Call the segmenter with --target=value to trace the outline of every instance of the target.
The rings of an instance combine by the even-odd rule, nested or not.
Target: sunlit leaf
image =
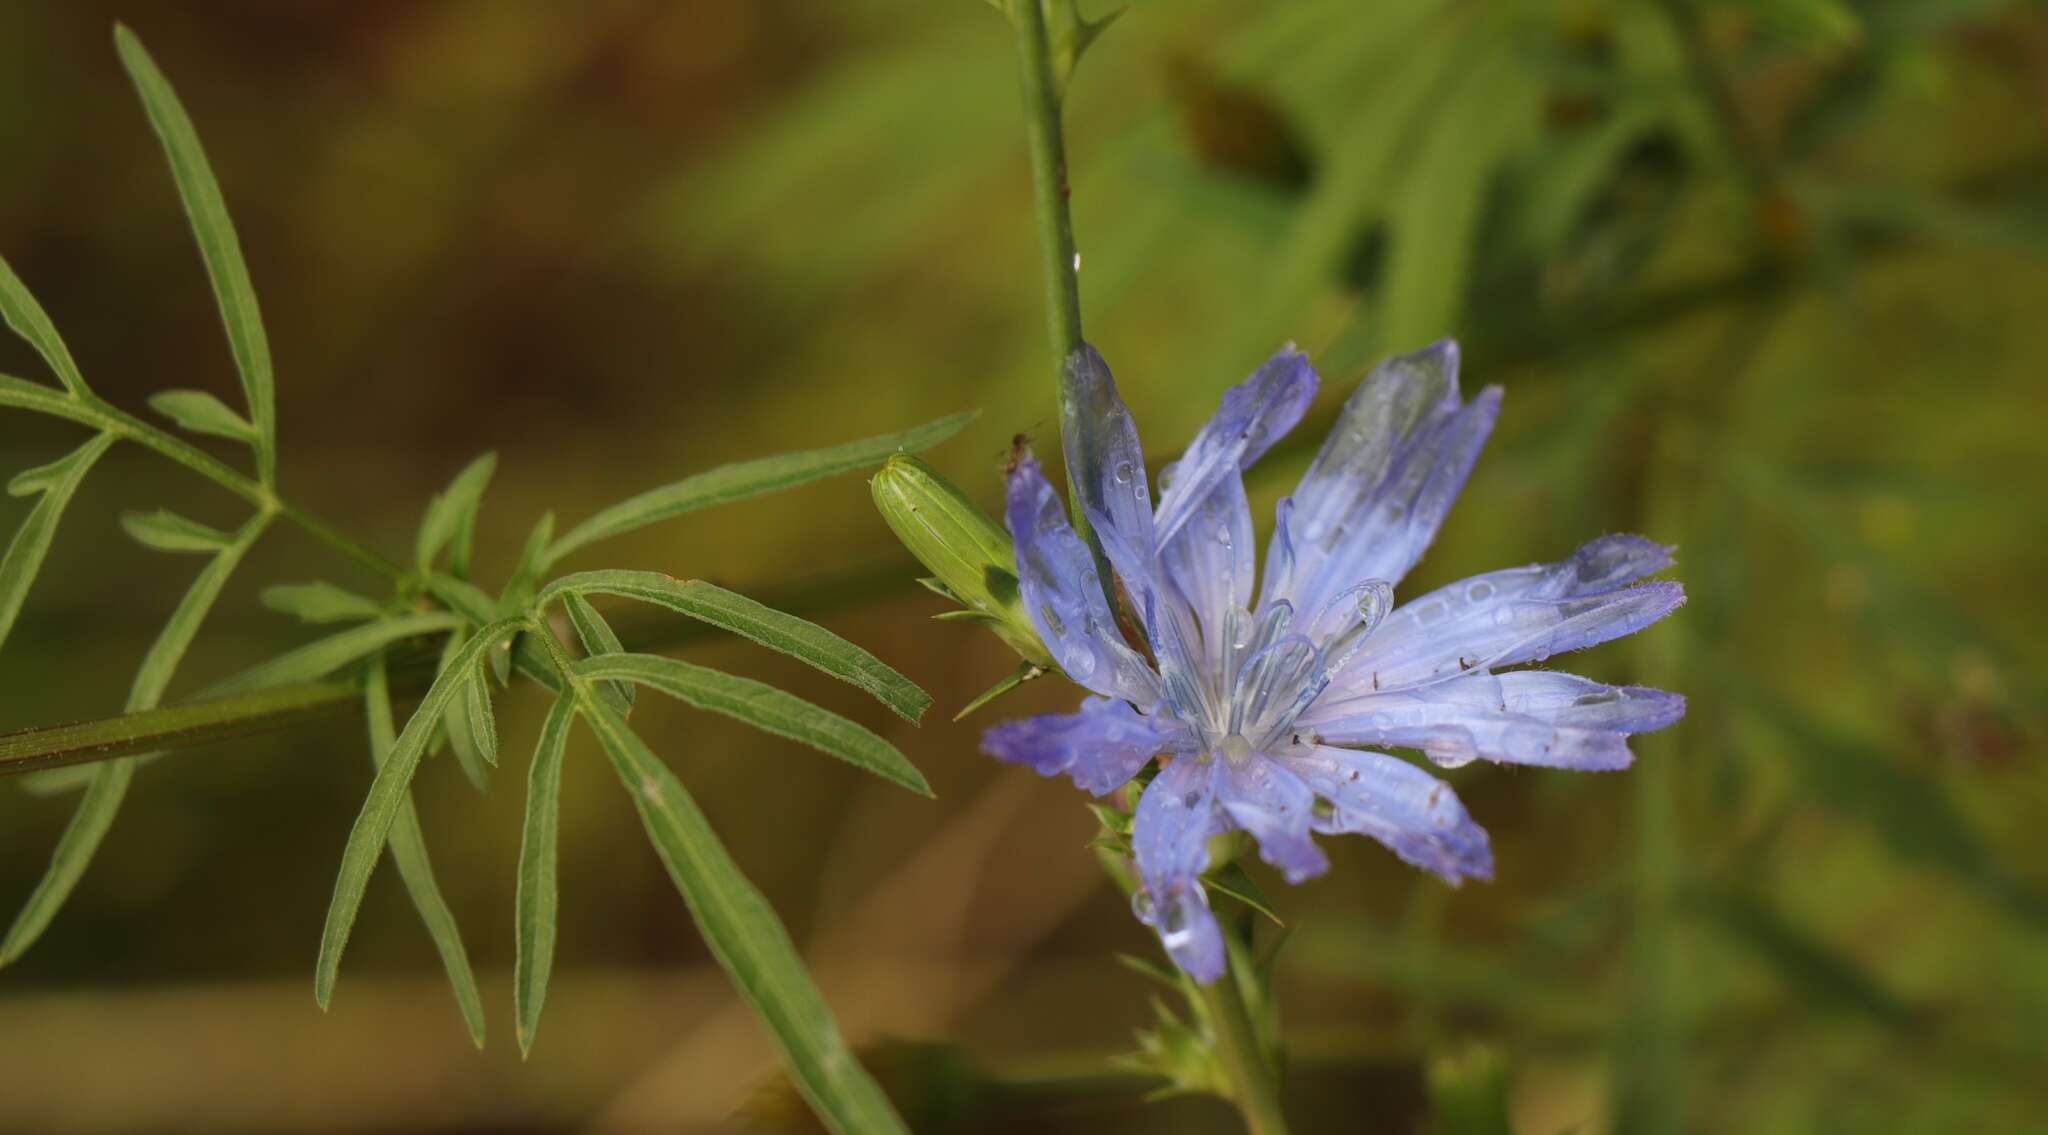
[[[315,998],[324,1009],[331,999],[339,964],[372,872],[402,805],[408,798],[410,783],[441,713],[458,697],[463,676],[472,671],[491,642],[515,630],[519,621],[508,619],[490,625],[470,640],[433,683],[391,749],[390,755],[379,769],[363,807],[351,829],[325,923],[315,977]]]
[[[253,442],[261,480],[268,484],[274,477],[275,445],[274,383],[270,351],[247,268],[217,182],[205,158],[192,123],[169,84],[138,39],[126,26],[115,26],[116,48],[140,95],[148,115],[164,147],[181,200],[189,216],[221,313],[257,436]]]
[[[840,1135],[908,1135],[887,1098],[844,1043],[830,1009],[810,977],[802,959],[765,897],[743,876],[682,785],[615,711],[586,698],[580,707],[633,799],[656,851],[684,899],[709,948],[780,1049],[793,1080],[828,1129]]]
[[[10,485],[10,491],[20,496],[32,491],[41,495],[14,536],[0,562],[0,646],[4,644],[53,539],[58,522],[82,480],[113,440],[111,435],[101,434],[59,461],[32,471],[33,477],[17,477]]]
[[[34,348],[70,393],[77,396],[86,395],[89,391],[66,345],[43,309],[4,258],[0,256],[0,319]]]
[[[701,580],[680,580],[654,572],[603,570],[563,576],[542,589],[537,602],[544,606],[554,595],[566,593],[606,593],[655,604],[728,630],[796,658],[867,691],[906,719],[915,722],[932,702],[930,696],[912,682],[858,646],[806,620],[773,609]]]
[[[575,704],[572,696],[557,699],[544,722],[530,768],[515,901],[516,949],[514,978],[515,1028],[522,1055],[531,1050],[551,973],[557,926],[557,850],[559,826],[561,768],[569,729],[573,721]]]
[[[473,547],[474,520],[482,496],[495,469],[495,453],[485,453],[468,464],[452,479],[448,487],[430,501],[417,533],[415,550],[416,566],[423,575],[429,573],[436,558],[444,548],[450,550],[449,573],[459,579],[466,576]]]
[[[265,607],[308,623],[328,623],[380,618],[385,612],[384,606],[377,601],[351,592],[331,583],[318,580],[302,584],[280,584],[265,588],[258,598]]]
[[[542,561],[543,567],[588,544],[692,511],[806,483],[814,480],[877,465],[897,451],[915,452],[940,443],[961,430],[976,416],[971,412],[953,415],[912,429],[819,449],[724,465],[644,493],[606,509],[568,531],[548,549]]]
[[[393,863],[440,956],[474,1044],[481,1050],[485,1040],[485,1020],[481,996],[457,925],[435,879],[417,812],[408,793],[402,798],[387,841]],[[381,654],[372,658],[365,680],[365,709],[373,764],[381,767],[395,743],[392,708],[384,658]]]
[[[77,884],[111,826],[141,757],[129,757],[103,762],[91,768],[91,780],[54,852],[50,865],[0,945],[0,966],[18,957],[40,936]],[[261,514],[245,524],[198,575],[151,646],[134,678],[126,707],[130,713],[158,706],[175,670],[231,573],[266,527],[269,517]]]
[[[926,780],[897,748],[865,727],[770,685],[666,657],[644,654],[606,653],[578,662],[576,670],[584,678],[626,681],[642,684],[692,705],[726,715],[763,730],[799,741],[925,796],[932,795]]]
[[[231,539],[229,534],[178,515],[167,510],[160,509],[151,513],[130,512],[122,515],[120,523],[129,536],[146,547],[160,551],[175,553],[214,553],[227,545]]]

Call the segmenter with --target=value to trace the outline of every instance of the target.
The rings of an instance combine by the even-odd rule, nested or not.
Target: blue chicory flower
[[[1497,416],[1500,387],[1461,400],[1456,343],[1446,341],[1381,364],[1358,388],[1292,496],[1280,502],[1255,603],[1252,520],[1240,474],[1300,419],[1318,385],[1305,355],[1287,348],[1225,394],[1218,412],[1162,476],[1155,509],[1134,423],[1098,353],[1084,346],[1067,363],[1074,396],[1062,426],[1065,455],[1083,505],[1137,620],[1150,658],[1125,640],[1094,559],[1035,461],[1020,460],[1009,477],[1007,511],[1025,609],[1060,668],[1093,693],[1077,711],[1003,722],[984,734],[984,751],[1107,795],[1163,754],[1168,758],[1137,804],[1131,838],[1142,886],[1132,904],[1183,970],[1202,982],[1222,975],[1225,947],[1201,882],[1210,835],[1241,828],[1291,883],[1328,869],[1310,833],[1361,833],[1450,882],[1492,876],[1489,839],[1442,780],[1379,747],[1416,748],[1444,768],[1476,759],[1596,771],[1628,765],[1627,734],[1667,727],[1684,713],[1681,695],[1515,666],[1636,632],[1683,603],[1680,584],[1634,582],[1671,564],[1670,549],[1636,536],[1603,536],[1561,562],[1484,573],[1394,606],[1391,590],[1422,555],[1460,490]]]

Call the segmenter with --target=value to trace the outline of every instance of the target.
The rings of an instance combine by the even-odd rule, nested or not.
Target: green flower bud
[[[926,586],[960,603],[964,610],[946,613],[940,618],[962,618],[983,623],[1033,666],[1051,668],[1051,658],[1025,613],[1015,573],[1015,552],[1009,534],[956,487],[915,456],[902,452],[891,457],[871,481],[873,498],[882,517],[903,544],[935,576]]]

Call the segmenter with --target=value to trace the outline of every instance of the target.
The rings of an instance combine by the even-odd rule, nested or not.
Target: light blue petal
[[[1384,485],[1403,463],[1411,463],[1413,453],[1435,435],[1460,406],[1457,382],[1459,355],[1456,343],[1446,340],[1417,352],[1388,359],[1373,370],[1354,391],[1292,497],[1288,541],[1275,540],[1267,565],[1266,597],[1311,596],[1316,592],[1337,590],[1366,576],[1321,583],[1326,565],[1362,519],[1372,516]],[[1274,562],[1285,548],[1292,564]]]
[[[1448,785],[1417,766],[1388,754],[1299,745],[1274,752],[1272,758],[1302,779],[1315,794],[1329,803],[1314,808],[1311,825],[1318,831],[1363,833],[1381,842],[1406,862],[1434,873],[1454,884],[1465,878],[1491,879],[1492,859],[1487,833],[1473,822]]]
[[[1133,551],[1144,575],[1152,574],[1149,565],[1156,553],[1151,500],[1144,458],[1133,416],[1118,394],[1109,367],[1092,346],[1084,344],[1065,360],[1071,400],[1063,404],[1062,429],[1063,451],[1073,483],[1085,509],[1103,514],[1108,520],[1096,527],[1110,529]]]
[[[1612,770],[1626,767],[1631,761],[1626,735],[1666,727],[1684,714],[1684,699],[1676,694],[1636,687],[1615,687],[1556,672],[1524,671],[1498,675],[1477,671],[1458,678],[1409,690],[1372,695],[1345,702],[1340,715],[1324,716],[1319,705],[1295,725],[1317,743],[1419,748],[1436,763],[1452,768],[1480,758],[1499,762],[1585,770]]]
[[[1034,459],[1021,459],[1009,477],[1006,522],[1015,542],[1020,589],[1028,617],[1058,664],[1071,679],[1096,693],[1129,700],[1148,709],[1159,697],[1158,677],[1123,641],[1108,607],[1101,579],[1088,548],[1067,522],[1059,500]]]
[[[1100,797],[1128,782],[1153,757],[1183,741],[1188,734],[1176,724],[1160,723],[1135,711],[1123,700],[1093,697],[1084,699],[1079,713],[1050,714],[1005,721],[983,732],[982,751],[998,759],[1028,766],[1045,776],[1069,775],[1080,788]]]
[[[1317,376],[1304,354],[1290,348],[1282,350],[1245,380],[1225,392],[1217,413],[1192,440],[1176,466],[1175,476],[1163,485],[1157,519],[1158,538],[1166,542],[1195,516],[1220,479],[1248,468],[1298,422],[1317,389]]]
[[[1455,677],[1471,670],[1496,669],[1586,647],[1640,630],[1684,603],[1683,589],[1676,582],[1626,586],[1639,576],[1669,565],[1669,549],[1635,536],[1609,536],[1591,542],[1565,562],[1487,573],[1431,592],[1396,609],[1333,680],[1319,715],[1348,700]]]
[[[1314,577],[1298,576],[1294,592],[1298,605],[1320,607],[1335,593],[1362,580],[1375,578],[1397,583],[1419,560],[1440,527],[1489,436],[1497,416],[1501,394],[1499,387],[1489,387],[1472,401],[1428,428],[1398,455],[1394,466],[1360,511],[1339,526],[1342,530]]]
[[[1288,883],[1299,883],[1327,871],[1329,860],[1311,839],[1310,828],[1315,795],[1297,775],[1264,755],[1255,753],[1243,761],[1219,761],[1218,792],[1224,810],[1234,824],[1256,838],[1262,859],[1281,870]]]
[[[1229,612],[1249,607],[1256,573],[1255,542],[1252,517],[1240,474],[1232,469],[1217,479],[1210,493],[1197,506],[1194,518],[1163,544],[1161,555],[1165,575],[1196,613],[1206,639],[1213,641],[1223,633]]]
[[[1207,838],[1225,827],[1216,799],[1213,760],[1184,756],[1170,761],[1144,791],[1134,817],[1132,843],[1143,887],[1134,900],[1134,913],[1159,933],[1162,944],[1176,963],[1197,981],[1210,982],[1223,975],[1225,955],[1220,929],[1198,877],[1208,865]]]

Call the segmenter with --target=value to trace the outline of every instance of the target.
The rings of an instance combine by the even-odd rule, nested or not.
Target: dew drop
[[[1230,527],[1226,524],[1219,524],[1215,530],[1215,538],[1222,547],[1227,548],[1232,546],[1233,539]]]
[[[1081,270],[1082,264],[1082,254],[1077,250],[1073,255],[1072,264],[1073,271],[1077,273]]]
[[[1197,791],[1191,791],[1182,796],[1182,804],[1191,809],[1198,807],[1202,799],[1201,794]]]
[[[1040,616],[1055,638],[1064,637],[1066,633],[1065,625],[1051,604],[1047,603],[1041,603]]]
[[[1328,823],[1334,820],[1337,814],[1337,805],[1328,798],[1319,795],[1313,798],[1311,806],[1311,816],[1317,822]]]
[[[1496,626],[1506,627],[1513,623],[1515,618],[1514,611],[1508,606],[1502,606],[1495,612],[1494,619]]]
[[[1154,899],[1148,889],[1141,887],[1132,893],[1131,902],[1132,912],[1139,921],[1148,925],[1152,924],[1156,914]]]
[[[1135,473],[1132,463],[1127,460],[1116,465],[1115,478],[1119,484],[1128,484],[1133,480]]]
[[[1468,601],[1475,603],[1482,602],[1492,597],[1496,590],[1495,586],[1492,582],[1482,580],[1471,583],[1466,590],[1466,597]]]

